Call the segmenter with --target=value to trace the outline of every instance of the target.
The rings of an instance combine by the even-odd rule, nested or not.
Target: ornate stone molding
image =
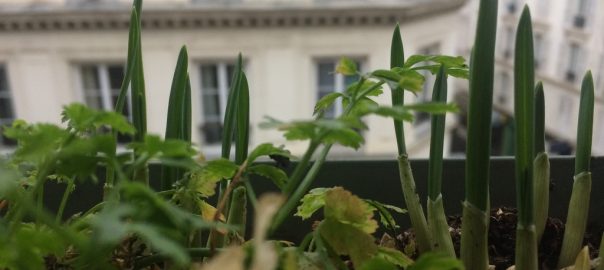
[[[464,4],[467,0],[423,0],[398,6],[354,7],[323,8],[319,7],[281,8],[262,8],[258,9],[233,7],[229,9],[223,8],[205,8],[192,4],[168,8],[157,8],[145,10],[142,25],[145,29],[205,29],[246,28],[277,28],[326,27],[377,26],[391,26],[397,22],[401,23],[436,15],[457,9]],[[128,29],[129,19],[129,13],[127,7],[110,10],[95,10],[61,9],[38,11],[34,10],[8,11],[0,11],[0,32],[48,31],[105,30]]]

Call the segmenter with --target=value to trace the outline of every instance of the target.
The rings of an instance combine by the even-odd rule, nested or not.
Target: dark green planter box
[[[404,203],[399,179],[397,163],[393,160],[363,160],[359,161],[329,161],[325,163],[313,186],[318,187],[342,186],[360,197],[377,200],[384,203],[404,207]],[[565,219],[573,183],[574,157],[553,157],[551,163],[550,216]],[[492,207],[506,206],[515,207],[514,159],[509,157],[496,157],[491,159],[491,177],[490,194]],[[461,203],[464,197],[465,159],[448,159],[444,161],[443,176],[443,193],[447,215],[461,214]],[[599,194],[604,194],[604,157],[594,157],[591,164],[593,183],[588,226],[592,232],[601,233],[604,228],[604,198]],[[66,216],[88,209],[102,200],[102,183],[94,185],[80,185],[72,194],[65,210]],[[276,238],[298,242],[312,227],[312,219],[304,221],[297,217],[292,217],[284,223]],[[423,158],[411,162],[420,197],[425,199],[428,161]],[[58,184],[49,184],[45,191],[46,204],[49,209],[56,209],[65,186]],[[275,190],[274,186],[266,179],[253,179],[257,194]],[[152,185],[157,187],[159,172],[158,166],[152,166],[150,172]],[[408,218],[401,214],[397,219],[403,228],[408,228]]]

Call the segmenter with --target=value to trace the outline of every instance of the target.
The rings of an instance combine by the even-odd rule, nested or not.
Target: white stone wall
[[[184,44],[188,47],[193,96],[193,139],[199,144],[200,135],[196,126],[201,116],[200,100],[199,63],[205,60],[234,59],[239,52],[243,53],[247,66],[251,95],[251,146],[268,141],[280,144],[285,142],[279,132],[259,129],[257,125],[266,114],[282,120],[310,119],[316,98],[315,60],[324,57],[357,56],[365,60],[367,70],[389,67],[390,41],[393,27],[363,27],[347,28],[341,27],[285,28],[167,30],[144,30],[142,35],[147,94],[148,132],[163,134],[170,86],[175,65],[180,46]],[[0,33],[0,61],[7,69],[17,117],[31,121],[60,122],[61,106],[71,102],[83,102],[83,95],[77,85],[76,64],[86,62],[100,62],[121,63],[126,61],[127,31],[102,30],[98,31],[8,32]],[[454,26],[460,22],[455,12],[445,14],[400,25],[407,57],[424,47],[436,43],[441,44],[441,53],[453,54],[458,43]],[[368,122],[370,130],[365,133],[367,142],[357,155],[395,156],[396,148],[391,119],[369,117]],[[429,140],[427,134],[417,134],[409,124],[406,131],[409,151],[413,157],[427,157]],[[304,149],[303,143],[286,143],[296,155]],[[218,147],[199,146],[207,155],[212,156],[218,153]],[[379,100],[385,104],[390,104],[389,90]],[[413,95],[408,95],[406,100],[413,101]]]

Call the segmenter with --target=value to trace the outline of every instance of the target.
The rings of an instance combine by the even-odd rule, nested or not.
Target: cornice
[[[397,22],[403,23],[440,14],[459,9],[467,0],[436,0],[434,1],[418,1],[411,5],[397,6],[355,7],[324,8],[318,7],[296,8],[263,8],[259,9],[239,8],[202,8],[191,5],[168,8],[158,8],[145,10],[141,26],[146,29],[170,30],[175,29],[217,29],[240,28],[286,28],[331,27],[382,26],[391,26]],[[62,31],[120,30],[129,28],[129,13],[127,8],[109,10],[68,10],[62,9],[38,11],[34,10],[14,12],[0,10],[0,32]]]

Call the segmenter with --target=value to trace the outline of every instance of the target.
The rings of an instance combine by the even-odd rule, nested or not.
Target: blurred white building
[[[500,0],[499,4],[494,91],[494,107],[496,111],[494,115],[494,150],[501,154],[506,152],[506,135],[514,108],[514,78],[513,69],[516,28],[525,2],[530,7],[533,23],[536,76],[536,81],[543,81],[546,107],[546,131],[551,153],[570,154],[575,145],[581,81],[586,71],[591,70],[594,78],[596,94],[593,139],[593,155],[604,155],[604,3],[600,0]],[[474,29],[476,21],[477,0],[471,0],[462,11],[465,25]],[[473,39],[473,32],[458,40],[465,41],[459,45],[460,53],[468,56]],[[464,137],[462,127],[454,137],[454,141]],[[458,90],[467,90],[467,84],[459,84]],[[460,93],[461,101],[464,95]]]
[[[171,80],[180,46],[188,46],[193,101],[194,140],[206,155],[213,156],[220,152],[221,126],[229,83],[237,53],[242,52],[251,90],[251,146],[268,141],[286,143],[279,132],[256,128],[265,115],[284,120],[311,118],[314,104],[320,96],[332,91],[341,91],[350,79],[332,73],[339,57],[346,56],[355,59],[364,71],[389,67],[390,40],[395,23],[400,22],[407,55],[418,53],[453,54],[456,50],[456,33],[462,27],[458,11],[466,0],[348,0],[145,0],[142,18],[143,54],[148,100],[148,131],[163,135]],[[73,102],[82,102],[94,107],[109,110],[113,108],[123,74],[126,54],[130,0],[0,0],[0,124],[7,124],[17,117],[33,122],[60,122],[61,106]],[[369,131],[364,132],[367,142],[354,156],[394,156],[396,149],[391,119],[375,118],[368,119]],[[416,123],[408,125],[406,132],[411,156],[427,156],[429,120],[421,115]],[[287,143],[288,147],[298,154],[304,145]],[[6,149],[13,142],[3,139],[0,145]],[[387,90],[381,101],[389,104],[390,98]],[[354,153],[341,149],[333,149],[337,153]],[[338,113],[342,106],[335,106],[333,113]],[[419,99],[429,97],[428,91]]]

